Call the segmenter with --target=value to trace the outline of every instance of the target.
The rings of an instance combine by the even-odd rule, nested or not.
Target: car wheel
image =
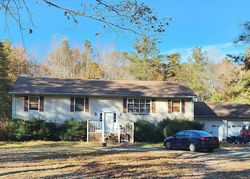
[[[189,146],[189,150],[193,152],[195,152],[197,150],[195,144],[191,143]]]
[[[214,150],[214,148],[207,148],[207,152],[213,152]]]
[[[166,142],[165,145],[165,149],[169,150],[173,147],[171,147],[171,143],[170,142]]]

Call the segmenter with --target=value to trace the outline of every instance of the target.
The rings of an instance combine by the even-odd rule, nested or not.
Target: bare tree
[[[87,0],[82,2],[78,4],[78,8],[74,9],[70,7],[66,7],[65,5],[61,5],[59,1],[51,0],[36,0],[32,1],[38,3],[44,3],[48,5],[48,7],[54,8],[57,10],[62,11],[66,18],[72,21],[77,24],[80,17],[89,19],[103,24],[103,28],[109,28],[116,31],[122,30],[123,31],[127,31],[137,35],[143,35],[151,38],[156,40],[159,34],[164,33],[172,18],[167,18],[159,19],[156,12],[148,5],[144,3],[140,3],[136,0],[120,0],[115,2],[111,2],[103,0]],[[8,30],[8,18],[6,17],[11,17],[17,24],[23,39],[23,32],[27,31],[32,34],[35,26],[32,19],[32,14],[27,0],[0,0],[0,9],[4,14],[6,18],[5,22],[5,26]],[[77,3],[74,1],[71,3],[75,5]]]

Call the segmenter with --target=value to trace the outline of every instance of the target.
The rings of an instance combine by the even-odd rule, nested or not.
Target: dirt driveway
[[[197,153],[177,150],[167,151],[161,148],[145,148],[136,146],[116,147],[112,147],[104,148],[88,146],[60,145],[38,145],[34,147],[20,147],[0,149],[0,178],[84,178],[111,178],[115,177],[120,178],[160,177],[177,178],[250,178],[250,147],[239,147],[219,149],[213,153]]]

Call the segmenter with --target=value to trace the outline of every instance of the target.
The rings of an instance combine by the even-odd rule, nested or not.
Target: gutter
[[[104,95],[92,94],[76,93],[59,93],[61,94],[57,93],[31,93],[9,92],[10,95],[40,95],[57,96],[85,96],[102,97],[141,97],[158,98],[192,98],[193,102],[197,97],[198,96],[175,96],[171,95],[165,96],[151,96],[135,95],[129,96],[131,95],[124,95],[108,94]]]

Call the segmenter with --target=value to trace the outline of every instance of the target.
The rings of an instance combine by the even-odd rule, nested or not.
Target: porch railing
[[[115,132],[118,136],[118,141],[120,142],[124,141],[133,143],[134,141],[134,122],[131,121],[120,124],[117,124],[118,127],[116,131]],[[88,120],[87,123],[87,142],[89,142],[89,134],[92,133],[101,133],[102,135],[102,142],[104,142],[104,139],[106,134],[104,130],[104,125],[103,121],[95,120]]]

